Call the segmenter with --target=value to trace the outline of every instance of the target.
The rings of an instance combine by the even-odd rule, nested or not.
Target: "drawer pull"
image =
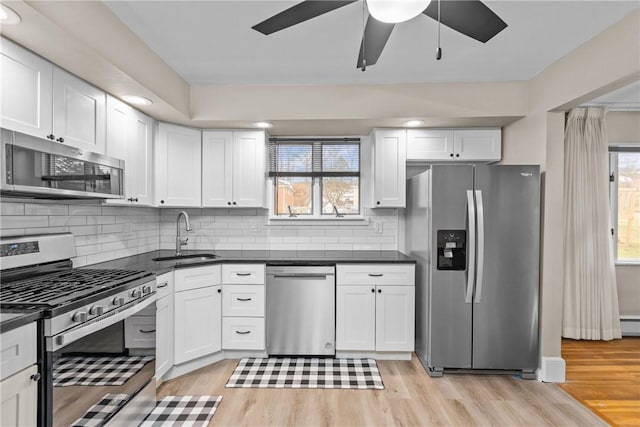
[[[237,331],[236,329],[236,332],[235,330],[236,334],[245,335],[250,333],[252,331],[246,330],[248,331]]]
[[[157,286],[158,289],[167,287],[168,286],[168,282],[164,282],[158,285]]]
[[[251,298],[238,298],[240,297],[236,298],[239,301],[244,301],[242,302],[250,301],[253,299]]]
[[[234,273],[238,276],[249,276],[253,273],[248,272],[246,273]]]
[[[35,382],[36,382],[40,380],[41,379],[41,375],[40,373],[36,373],[32,375],[31,374],[30,379]]]
[[[156,331],[155,329],[149,330],[145,330],[139,329],[139,332],[145,334],[151,333],[155,333]]]
[[[369,273],[368,276],[373,277],[382,277],[383,275],[382,273],[372,274],[374,273]]]

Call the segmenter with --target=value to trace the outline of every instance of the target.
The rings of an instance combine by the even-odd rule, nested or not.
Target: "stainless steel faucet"
[[[190,223],[188,214],[184,211],[181,211],[178,215],[176,225],[176,256],[181,256],[181,247],[187,245],[188,237],[181,238],[180,233],[180,228],[179,226],[180,222],[180,218],[183,216],[185,219],[186,231],[188,232],[192,230]]]

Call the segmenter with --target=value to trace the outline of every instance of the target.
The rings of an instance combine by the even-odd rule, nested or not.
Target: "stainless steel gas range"
[[[73,269],[71,260],[75,255],[75,244],[73,234],[59,234],[3,238],[0,242],[0,259],[2,263],[0,295],[0,308],[2,312],[41,311],[41,318],[38,322],[38,361],[40,378],[38,410],[40,426],[70,426],[94,412],[96,405],[108,407],[92,425],[137,425],[155,405],[155,327],[140,329],[139,334],[150,334],[143,348],[136,348],[134,343],[140,341],[127,338],[134,313],[155,316],[156,285],[153,273],[127,270]]]

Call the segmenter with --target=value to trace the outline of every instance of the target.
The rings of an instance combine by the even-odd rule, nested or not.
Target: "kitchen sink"
[[[212,254],[191,254],[189,255],[176,255],[172,256],[164,257],[153,258],[152,260],[157,262],[168,261],[174,261],[178,264],[192,263],[203,262],[219,258],[219,256]]]

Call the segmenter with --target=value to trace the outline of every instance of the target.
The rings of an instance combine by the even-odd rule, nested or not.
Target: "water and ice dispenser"
[[[437,270],[466,270],[466,230],[437,230]]]

